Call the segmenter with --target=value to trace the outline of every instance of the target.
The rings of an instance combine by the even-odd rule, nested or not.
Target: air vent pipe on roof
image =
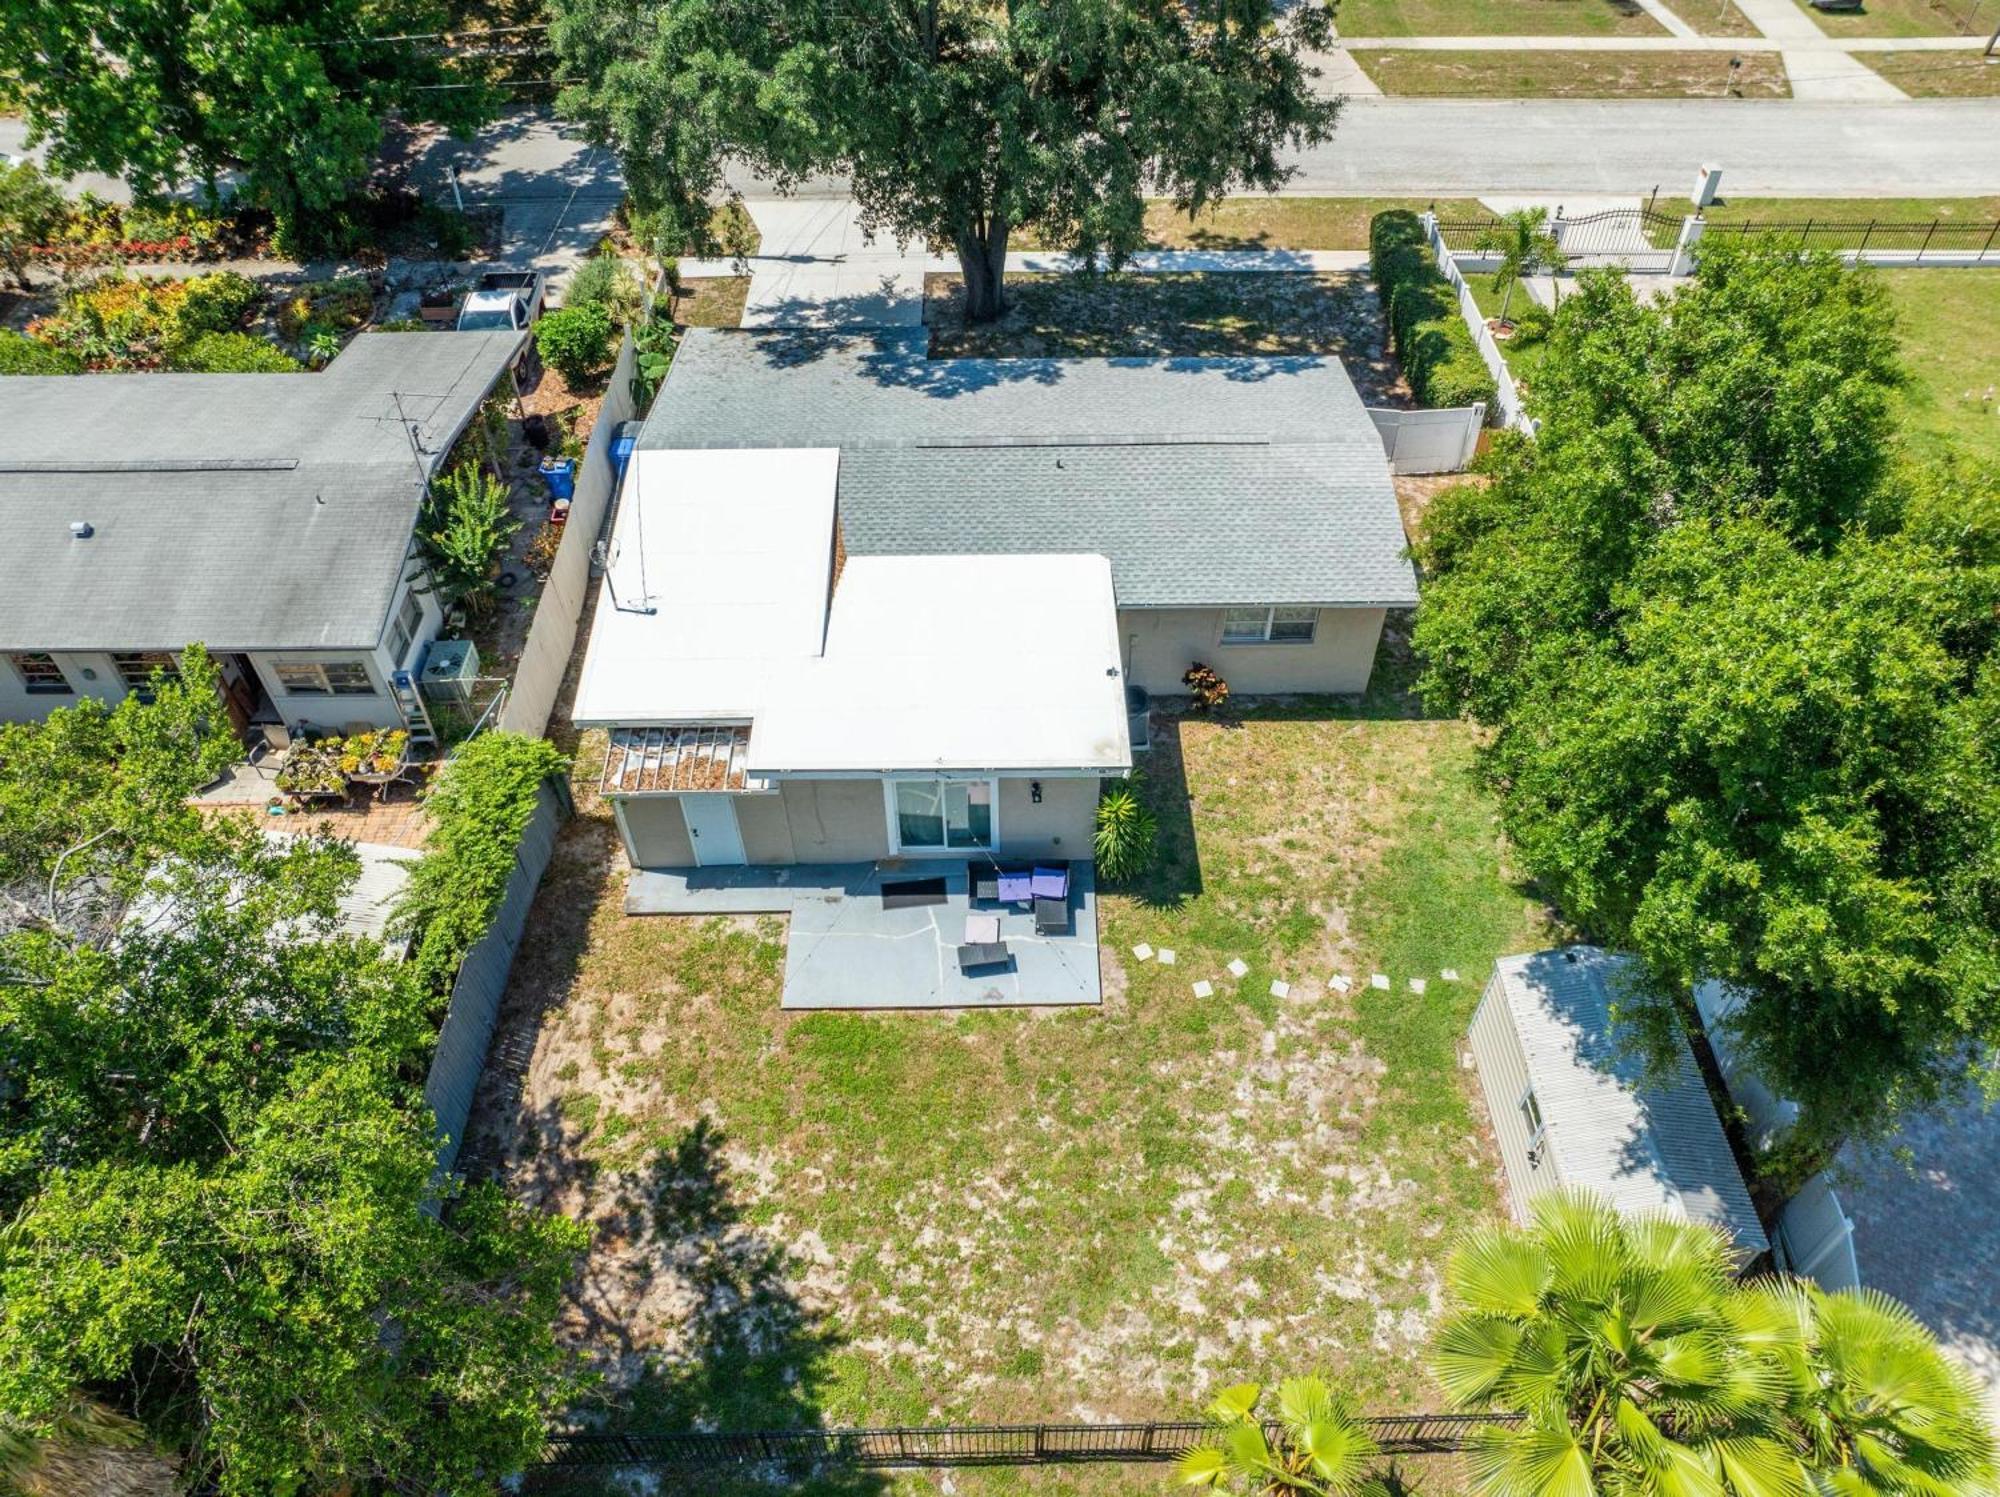
[[[73,539],[86,539],[93,535],[95,529],[87,520],[72,520],[68,526]]]

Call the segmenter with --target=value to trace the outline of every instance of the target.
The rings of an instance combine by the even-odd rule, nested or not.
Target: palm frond
[[[1473,1231],[1452,1256],[1446,1274],[1454,1298],[1466,1309],[1492,1315],[1524,1318],[1535,1314],[1551,1276],[1551,1267],[1538,1242],[1523,1234],[1496,1229]]]
[[[1463,1407],[1480,1406],[1489,1403],[1509,1378],[1524,1333],[1512,1322],[1487,1315],[1459,1314],[1445,1321],[1434,1338],[1431,1360],[1433,1371],[1453,1404]]]

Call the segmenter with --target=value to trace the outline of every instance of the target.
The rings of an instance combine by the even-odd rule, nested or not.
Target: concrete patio
[[[958,861],[906,860],[902,862],[634,871],[624,904],[627,915],[787,914],[789,918],[782,1006],[787,1009],[934,1009],[1015,1006],[1095,1005],[1101,1002],[1094,868],[1088,861],[1070,863],[1070,930],[1058,936],[1037,936],[1027,908],[970,901],[967,864]],[[1008,964],[961,973],[956,956],[969,912],[996,915],[1009,955]],[[946,889],[940,902],[884,909],[883,884],[942,878]]]

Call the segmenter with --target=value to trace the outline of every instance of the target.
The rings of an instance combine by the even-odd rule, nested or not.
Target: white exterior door
[[[747,860],[736,816],[733,796],[726,794],[683,794],[680,799],[696,863],[700,866],[724,866],[743,865]]]

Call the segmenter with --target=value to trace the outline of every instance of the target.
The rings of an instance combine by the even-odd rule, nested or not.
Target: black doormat
[[[945,904],[947,900],[947,882],[943,877],[887,883],[882,884],[882,901],[884,909],[912,908]]]

